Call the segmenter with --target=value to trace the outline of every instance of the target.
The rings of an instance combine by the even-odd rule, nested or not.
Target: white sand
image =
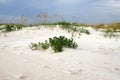
[[[42,42],[50,37],[59,36],[59,35],[63,35],[69,38],[71,37],[71,34],[66,32],[65,30],[61,30],[60,28],[48,29],[50,28],[42,28],[38,29],[32,28],[34,29],[28,28],[24,28],[23,30],[6,33],[6,37],[3,37],[4,33],[0,33],[1,37],[0,38],[0,80],[120,80],[120,38],[116,39],[115,38],[111,39],[105,38],[102,36],[100,32],[97,32],[89,28],[92,34],[90,35],[82,34],[79,39],[78,37],[80,36],[76,35],[75,40],[78,44],[80,46],[76,49],[70,49],[66,48],[63,52],[59,53],[54,53],[49,49],[44,51],[44,50],[38,51],[40,50],[33,51],[27,46],[32,42],[37,42],[41,41]]]

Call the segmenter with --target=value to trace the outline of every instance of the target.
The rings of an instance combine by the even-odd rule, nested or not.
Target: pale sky
[[[34,16],[40,13],[41,12],[47,12],[51,14],[54,13],[59,13],[67,17],[77,16],[80,22],[87,23],[107,23],[116,22],[120,22],[120,0],[0,0],[0,17],[4,17],[17,16],[23,15],[23,14],[27,16]]]

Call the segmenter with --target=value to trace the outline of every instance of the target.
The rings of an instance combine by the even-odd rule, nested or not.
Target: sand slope
[[[71,49],[65,48],[63,52],[59,53],[54,53],[49,49],[44,51],[44,50],[38,51],[40,50],[33,51],[27,46],[32,42],[37,42],[41,41],[42,42],[50,37],[58,36],[63,35],[69,38],[71,37],[71,33],[67,33],[65,30],[61,30],[59,27],[51,29],[49,28],[45,28],[41,27],[40,29],[34,28],[32,29],[28,27],[29,28],[24,28],[23,30],[6,33],[6,37],[3,37],[4,33],[1,33],[0,42],[0,80],[120,80],[120,39],[114,39],[116,38],[111,39],[105,38],[102,36],[100,32],[97,32],[89,28],[92,34],[90,35],[82,34],[79,38],[79,35],[76,35],[75,40],[78,44],[80,46],[76,49]]]

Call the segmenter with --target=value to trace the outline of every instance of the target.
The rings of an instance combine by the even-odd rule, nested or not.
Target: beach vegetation
[[[7,24],[1,29],[5,31],[3,32],[9,32],[13,31],[20,30],[24,27],[24,25],[16,24]]]
[[[55,52],[62,52],[63,50],[63,48],[74,48],[74,49],[78,47],[77,43],[72,40],[74,39],[69,39],[64,36],[60,36],[58,37],[56,36],[52,38],[49,38],[49,43],[46,39],[45,42],[46,43],[39,43],[41,42],[35,43],[30,43],[32,44],[28,46],[33,50],[46,49],[48,49],[50,46],[54,51]]]

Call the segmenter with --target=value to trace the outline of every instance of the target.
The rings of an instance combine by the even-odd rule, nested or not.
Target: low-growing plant
[[[49,44],[47,40],[45,40],[45,43],[39,43],[43,49],[48,49],[49,48]]]
[[[56,24],[61,25],[61,28],[66,29],[70,28],[71,23],[70,22],[62,21],[64,22],[59,22]]]
[[[49,38],[49,44],[47,40],[46,39],[45,43],[39,43],[41,42],[35,43],[30,43],[32,44],[28,46],[33,50],[38,50],[42,48],[43,49],[48,49],[50,45],[51,47],[54,51],[55,52],[62,52],[64,47],[69,48],[77,48],[78,47],[77,43],[72,40],[74,39],[69,39],[64,36],[62,36],[56,37],[56,36],[52,38]]]
[[[73,39],[69,39],[64,36],[59,36],[61,37],[57,37],[49,38],[49,41],[52,48],[55,52],[59,52],[63,51],[63,47],[73,48],[77,48],[78,47],[77,43],[73,42]]]
[[[120,23],[111,23],[113,24],[104,25],[106,24],[101,24],[97,25],[94,27],[96,30],[101,29],[109,30],[110,29],[114,31],[120,30]]]
[[[104,30],[104,37],[106,38],[110,38],[118,36],[116,33],[116,32],[110,30],[106,30],[105,32]]]
[[[28,46],[33,50],[37,50],[44,49],[44,50],[49,48],[49,42],[48,44],[47,40],[45,40],[45,43],[39,43],[41,42],[35,43],[30,43],[32,44]]]
[[[30,43],[32,44],[28,46],[33,50],[36,50],[38,46],[38,44],[34,43]]]
[[[14,30],[14,26],[10,25],[6,25],[5,30],[6,32],[13,31]]]
[[[17,30],[21,30],[23,26],[24,25],[16,24],[6,24],[4,28],[5,30],[5,32],[16,31]]]
[[[84,32],[89,35],[91,33],[87,30]]]
[[[25,25],[16,24],[18,25],[14,25],[16,29],[17,30],[21,30],[24,26]]]
[[[1,25],[3,26],[0,26],[0,30],[1,30],[5,29],[5,25]]]
[[[87,29],[83,28],[81,28],[80,31],[80,33],[85,33],[89,35],[90,33]]]

